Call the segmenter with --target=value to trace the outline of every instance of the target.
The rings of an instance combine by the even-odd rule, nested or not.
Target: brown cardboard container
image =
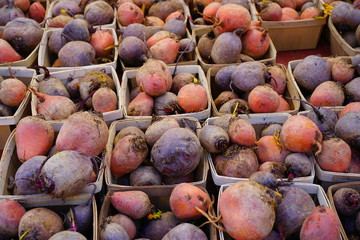
[[[332,208],[337,212],[334,202],[334,198],[333,197],[336,191],[342,188],[349,188],[353,189],[357,191],[360,191],[360,181],[356,181],[354,182],[340,183],[330,186],[327,191],[327,196],[329,200],[331,208]],[[341,225],[341,233],[342,237],[344,240],[348,240],[349,239],[346,233],[342,224]],[[340,217],[339,220],[340,222]],[[339,218],[339,215],[338,216]]]
[[[312,49],[316,48],[318,42],[324,25],[326,24],[327,19],[310,19],[287,21],[262,21],[260,17],[256,17],[262,22],[263,27],[269,30],[270,37],[274,44],[277,51],[300,50],[308,49]],[[256,16],[258,13],[254,4],[251,4],[252,15]],[[317,4],[322,11],[324,9],[321,4],[319,0],[312,1]]]
[[[221,92],[217,87],[215,83],[215,77],[218,71],[224,67],[213,67],[208,70],[207,74],[207,78],[209,86],[211,92],[212,114],[212,116],[220,116],[225,114],[220,113],[214,102],[214,98],[215,99],[218,97]],[[299,98],[299,94],[296,89],[285,66],[281,64],[276,64],[279,65],[286,73],[287,81],[287,85],[284,94],[284,96],[294,98]],[[291,108],[291,110],[285,111],[282,113],[288,113],[294,115],[299,111],[300,106],[300,102],[295,100],[285,99],[289,104]],[[256,113],[252,113],[249,115],[258,114]]]
[[[330,17],[328,22],[327,24],[330,31],[330,43],[331,53],[336,56],[353,56],[360,53],[360,50],[356,50],[353,48],[344,40],[335,27]]]
[[[258,60],[256,60],[265,64],[274,64],[276,60],[276,56],[277,52],[271,39],[270,40],[270,44],[269,48],[267,52],[263,57],[262,59]],[[196,46],[195,52],[196,50],[197,57],[199,60],[200,65],[206,74],[209,68],[214,67],[222,67],[236,64],[238,63],[226,64],[218,64],[210,63],[209,61],[202,58],[197,47]],[[205,34],[211,31],[212,31],[213,27],[205,27],[207,28],[202,28],[194,29],[192,33],[194,39],[198,42],[200,37]]]

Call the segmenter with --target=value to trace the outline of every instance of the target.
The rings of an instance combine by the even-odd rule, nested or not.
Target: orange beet
[[[21,81],[15,78],[8,78],[1,82],[0,83],[0,102],[8,106],[13,107],[20,105],[24,98],[25,98],[27,89],[26,85]]]
[[[345,95],[343,90],[341,86],[335,82],[333,81],[326,81],[317,86],[311,95],[310,100],[309,102],[315,106],[319,106],[323,107],[328,106],[342,106],[345,99]]]
[[[126,3],[122,3],[118,8],[117,15],[118,13],[118,19],[121,25],[123,26],[127,26],[132,23],[142,23],[142,22],[144,19],[144,15],[141,9],[135,4],[131,2],[124,2]]]
[[[248,103],[250,108],[253,112],[260,113],[268,113],[275,112],[278,108],[280,104],[280,98],[278,94],[272,87],[265,85],[262,85],[255,87],[250,93],[248,97]]]
[[[344,115],[349,112],[360,111],[360,102],[354,102],[347,104],[341,111],[339,114],[339,118],[340,118]]]
[[[5,239],[9,239],[16,238],[17,236],[20,220],[25,213],[25,208],[20,204],[14,200],[4,200],[0,201],[0,230],[1,234],[4,238]]]
[[[287,21],[298,20],[300,17],[297,11],[292,8],[287,7],[283,7],[285,8],[282,8],[282,14],[281,21]]]
[[[215,27],[215,35],[219,35],[224,32],[231,32],[239,28],[241,28],[245,31],[250,27],[251,19],[251,17],[249,11],[244,7],[240,5],[236,4],[228,3],[230,4],[221,5],[216,14],[216,18],[220,21],[220,25]]]
[[[212,2],[204,8],[203,13],[203,17],[205,21],[209,22],[213,21],[216,14],[221,5],[221,3],[217,2]]]
[[[275,199],[271,194],[271,190],[253,181],[240,181],[233,184],[225,190],[219,198],[219,210],[222,217],[222,222],[228,234],[234,239],[251,240],[264,239],[271,231],[275,222]]]
[[[284,162],[285,158],[290,152],[283,145],[279,146],[278,144],[282,144],[276,140],[274,136],[264,136],[259,139],[256,144],[257,148],[256,147],[255,152],[257,155],[258,159],[260,163],[268,162]]]
[[[172,13],[168,15],[168,16],[165,20],[165,22],[167,22],[173,19],[179,19],[183,21],[185,20],[185,18],[182,12],[180,11],[176,11]]]
[[[301,12],[300,19],[314,19],[312,18],[316,17],[320,16],[321,12],[320,12],[319,8],[315,7],[308,7],[310,8],[306,8],[302,13]]]
[[[92,104],[95,111],[101,112],[103,113],[113,111],[117,109],[117,98],[116,94],[111,88],[107,87],[102,87],[96,91],[92,98]]]
[[[333,209],[323,206],[317,206],[310,214],[305,220],[302,226],[300,233],[300,240],[306,240],[311,239],[318,240],[316,239],[336,240],[340,240],[340,223],[336,213]]]
[[[204,191],[198,187],[188,183],[181,183],[176,186],[171,193],[169,201],[171,209],[177,218],[183,220],[193,220],[202,217],[201,213],[197,211],[195,207],[197,207],[206,212],[211,201],[209,194]]]
[[[111,202],[114,208],[121,213],[125,214],[134,219],[140,219],[148,215],[150,212],[152,206],[149,198],[147,194],[141,191],[126,191],[122,192],[114,192],[112,196],[111,197]]]
[[[351,61],[350,59],[349,59],[340,58],[336,60],[331,69],[332,79],[332,80],[340,82],[344,84],[345,84],[352,80],[354,76],[355,70],[356,69],[352,66]]]
[[[105,50],[105,48],[109,47],[114,45],[114,39],[110,31],[111,30],[103,30],[97,29],[97,31],[93,34],[91,35],[91,39],[90,43],[93,47],[96,53],[96,56],[99,57],[104,57],[108,56],[112,49]]]
[[[174,63],[177,57],[177,53],[178,53],[180,47],[179,45],[174,39],[170,38],[164,38],[152,46],[150,49],[153,55],[153,58],[156,59],[161,60],[167,64],[169,64]]]
[[[236,143],[240,145],[247,146],[251,146],[255,144],[256,139],[256,135],[255,130],[251,124],[251,123],[245,120],[238,117],[236,118],[231,120],[229,126],[228,132],[231,142]]]
[[[291,108],[289,104],[284,98],[280,96],[280,102],[279,106],[276,110],[275,112],[280,112],[287,111],[291,110]]]
[[[188,113],[191,112],[195,112],[202,111],[206,109],[208,105],[208,100],[207,93],[204,87],[198,84],[191,83],[184,86],[179,90],[178,95],[178,103],[183,110]]]
[[[19,121],[16,127],[15,137],[17,154],[19,161],[23,162],[35,156],[42,155],[46,155],[52,146],[54,141],[54,131],[50,124],[43,119],[36,117],[31,116],[27,116]]]
[[[351,151],[350,147],[346,142],[339,138],[331,138],[323,140],[322,145],[322,150],[320,154],[316,156],[316,160],[319,165],[323,170],[327,171],[340,172],[344,172],[349,168],[351,160]]]
[[[302,152],[306,153],[311,152],[315,152],[315,154],[321,153],[321,148],[322,134],[321,132],[314,122],[308,118],[304,116],[298,115],[294,115],[285,121],[281,130],[280,135],[280,140],[283,145],[289,150],[295,152]]]
[[[252,26],[245,33],[242,37],[242,53],[243,53],[255,59],[260,59],[267,51],[270,45],[270,38],[267,32],[267,30],[262,27]]]
[[[9,62],[13,62],[18,61],[22,59],[21,55],[18,54],[8,42],[3,39],[0,38],[0,64],[1,64]]]

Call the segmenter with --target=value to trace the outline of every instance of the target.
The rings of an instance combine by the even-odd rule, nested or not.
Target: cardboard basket
[[[198,63],[198,57],[195,51],[191,52],[193,53],[188,53],[183,55],[184,60],[179,61],[179,63],[178,64],[174,63],[170,64],[166,64],[169,66],[174,66],[179,65],[177,66],[186,65],[197,65]],[[139,67],[132,67],[126,66],[124,62],[119,58],[120,63],[123,71],[139,69]],[[196,43],[195,38],[193,38],[188,30],[186,30],[187,32],[187,38],[193,39],[192,40]],[[180,55],[178,55],[175,61],[176,63],[176,61],[179,56]]]
[[[312,93],[298,85],[293,73],[293,72],[295,68],[303,59],[299,59],[301,60],[294,60],[289,62],[288,65],[288,69],[290,76],[290,81],[292,81],[296,89],[299,94],[300,98],[301,99],[308,102]],[[301,102],[301,105],[304,110],[311,110],[312,108],[307,104],[303,102]],[[343,108],[343,106],[336,106],[332,107],[326,107],[324,108],[336,109]]]
[[[7,141],[3,152],[0,161],[0,198],[16,198],[33,197],[35,198],[48,197],[51,195],[45,194],[20,195],[12,195],[8,188],[9,186],[8,181],[9,177],[15,178],[16,172],[22,163],[20,161],[17,156],[16,147],[15,136],[16,128],[10,135]],[[104,163],[101,163],[96,181],[92,183],[87,184],[79,193],[96,193],[100,191],[102,187],[103,183],[104,167]],[[56,137],[59,131],[54,129],[55,133],[55,143]]]
[[[0,67],[5,67],[11,65],[9,66],[24,67],[31,67],[36,60],[38,56],[38,52],[41,44],[41,41],[30,54],[24,59],[18,61],[7,63],[2,63],[1,62]],[[0,27],[0,31],[2,31],[4,28],[5,27]],[[42,38],[44,37],[45,33],[44,29],[43,32]]]
[[[198,79],[199,79],[202,85],[205,89],[207,91],[208,103],[207,109],[199,112],[179,114],[177,115],[166,115],[169,116],[192,117],[196,118],[200,120],[204,120],[210,116],[211,110],[211,97],[209,91],[208,84],[204,73],[200,66],[196,65],[183,65],[181,66],[177,66],[176,70],[176,74],[184,72],[190,73],[194,75]],[[135,78],[138,70],[128,70],[123,73],[122,80],[122,88],[121,93],[123,98],[122,101],[124,105],[124,113],[125,119],[136,119],[147,118],[150,116],[129,116],[127,112],[127,108],[130,102],[130,92],[133,88],[137,87]],[[171,74],[176,69],[173,65],[169,67]]]
[[[158,191],[145,192],[149,197],[150,201],[154,206],[155,209],[159,209],[164,213],[171,210],[169,202],[170,194],[166,190],[165,192],[160,189],[156,190]],[[111,197],[115,192],[124,191],[132,191],[130,189],[122,190],[110,190],[106,195],[102,204],[99,216],[98,227],[98,232],[100,232],[100,227],[104,222],[104,221],[108,216],[112,216],[119,213],[111,204]],[[215,228],[210,223],[201,228],[207,236],[209,240],[217,240],[217,232]]]
[[[219,96],[222,91],[217,87],[215,81],[215,77],[219,70],[223,68],[224,67],[211,67],[207,72],[207,78],[209,86],[211,91],[211,95],[212,99],[211,98],[212,108],[212,116],[219,116],[224,115],[224,113],[220,113],[218,108],[216,106],[214,100]],[[289,74],[285,66],[281,64],[276,64],[281,67],[286,74],[286,88],[283,95],[287,97],[295,98],[299,98],[299,94],[293,83]],[[287,99],[285,99],[288,103],[290,105],[291,109],[287,111],[284,111],[284,113],[288,113],[294,115],[299,111],[300,107],[300,102],[295,100]],[[258,113],[251,113],[251,115],[256,114]]]
[[[312,49],[316,48],[324,25],[326,24],[327,19],[306,19],[302,20],[282,21],[263,21],[260,17],[256,17],[262,22],[263,27],[269,30],[270,37],[274,44],[277,51],[300,50],[308,49]],[[257,16],[258,12],[254,4],[251,4],[251,11],[253,16]],[[312,1],[317,4],[320,10],[325,10],[319,0]]]
[[[187,6],[184,1],[185,0],[177,0],[182,3],[183,7],[184,23],[187,24],[188,19],[188,15]],[[116,7],[116,17],[117,25],[119,29],[125,28],[126,26],[121,25],[121,24],[118,19],[117,9],[118,10]],[[147,15],[146,16],[147,11],[148,10],[145,10],[146,12],[144,15],[144,19]]]
[[[107,141],[105,160],[107,166],[105,170],[105,179],[108,189],[127,189],[140,190],[145,192],[149,194],[154,191],[166,192],[170,194],[172,190],[176,185],[163,185],[141,186],[135,186],[123,185],[119,184],[117,180],[112,176],[110,166],[111,157],[114,146],[113,145],[114,140],[118,132],[122,129],[130,126],[137,127],[144,131],[148,128],[151,123],[152,119],[148,118],[146,119],[122,120],[113,122],[110,127],[109,134],[108,143]],[[208,165],[203,152],[202,151],[200,163],[193,172],[194,176],[194,182],[191,184],[198,186],[206,187],[206,183],[208,171]],[[196,131],[198,137],[200,133],[201,126],[197,119],[189,117],[175,117],[181,127],[185,127],[182,119],[184,119],[188,125]],[[149,154],[151,150],[149,147]]]
[[[275,64],[277,51],[271,39],[270,40],[270,44],[269,48],[267,52],[262,58],[263,59],[256,60],[265,64]],[[202,58],[197,47],[196,47],[195,51],[199,60],[200,65],[204,71],[205,72],[207,72],[209,68],[214,67],[222,67],[236,64],[238,63],[224,64],[218,64],[210,63],[209,61]],[[194,29],[192,32],[193,38],[198,42],[201,36],[209,32],[214,28],[211,27],[205,27],[207,28],[202,28]]]
[[[330,186],[327,191],[327,197],[328,197],[331,208],[332,208],[336,211],[338,218],[339,216],[334,203],[334,199],[333,197],[336,191],[342,188],[349,188],[353,189],[357,191],[360,191],[360,182],[358,181],[354,182],[340,183]],[[344,240],[348,240],[350,238],[348,238],[343,226],[342,223],[341,224],[341,231],[342,237]],[[339,219],[340,223],[340,219],[339,217]]]
[[[308,193],[314,197],[315,203],[319,203],[317,204],[328,207],[332,207],[331,206],[325,192],[324,191],[321,186],[313,184],[307,183],[295,183],[290,186],[300,188],[304,190]],[[222,231],[219,231],[218,235],[219,233],[220,240],[228,239],[232,239],[230,236]],[[219,192],[219,196],[218,199],[220,199],[220,198],[222,194],[231,184],[221,185]],[[220,215],[219,208],[219,201],[218,200],[217,212],[218,217]]]
[[[0,125],[15,125],[19,121],[22,116],[27,105],[30,99],[30,91],[27,91],[25,96],[23,100],[18,107],[17,106],[15,111],[14,109],[14,114],[11,116],[0,116]],[[27,86],[33,85],[35,81],[36,75],[36,71],[32,69],[30,69],[19,67],[11,67],[11,69],[16,77],[18,79],[24,83]],[[9,68],[7,67],[0,67],[0,77],[1,75],[4,79],[11,78],[13,78],[12,77],[9,72]]]
[[[40,46],[38,57],[38,65],[47,67],[50,73],[60,71],[72,69],[77,68],[89,68],[95,66],[93,65],[84,66],[70,67],[52,67],[54,61],[56,60],[57,56],[49,51],[48,46],[48,40],[52,33],[52,32],[56,30],[57,29],[49,29],[51,30],[47,30],[43,37],[41,41]],[[118,51],[118,47],[113,49],[113,54],[114,56],[113,61],[109,63],[97,64],[97,66],[112,66],[115,70],[117,67]],[[114,29],[110,28],[100,28],[103,30],[110,30],[114,39],[114,45],[118,45],[118,38]],[[43,72],[42,70],[39,71]]]
[[[339,33],[335,27],[330,17],[329,16],[329,20],[327,24],[330,31],[330,45],[331,53],[336,56],[353,56],[357,54],[360,54],[360,50],[357,50],[351,47],[343,38]]]
[[[188,20],[191,32],[192,31],[196,29],[203,28],[207,28],[213,25],[211,24],[203,24],[205,25],[194,24],[193,14],[192,16],[190,8],[194,8],[193,3],[191,1],[189,5],[186,5],[186,9],[187,13],[189,19]],[[257,20],[257,18],[251,15],[252,22]],[[250,14],[251,14],[250,7],[251,2],[252,1],[248,0],[249,5],[249,9],[248,9]]]
[[[100,27],[103,28],[110,28],[115,30],[116,28],[116,19],[117,17],[116,10],[117,9],[113,8],[114,14],[113,21],[111,23],[102,25],[96,25],[92,27],[98,28]],[[52,12],[55,6],[60,0],[54,0],[56,1],[51,1],[51,2],[47,11],[46,18],[46,19],[50,19],[54,17],[53,16]],[[45,27],[47,29],[55,29],[57,28],[47,26],[49,25],[46,22]]]
[[[261,138],[261,131],[266,124],[275,123],[282,124],[292,115],[285,113],[278,113],[276,114],[271,114],[253,115],[249,117],[245,115],[240,115],[241,118],[250,122],[256,131],[257,139]],[[239,181],[248,180],[248,178],[241,178],[224,176],[217,173],[211,154],[207,153],[207,159],[209,163],[211,174],[215,185],[220,186],[224,184],[234,183]],[[296,182],[309,183],[313,183],[315,175],[315,170],[313,165],[309,176],[294,178],[293,181]],[[204,125],[211,125],[218,117],[214,117],[206,120]],[[314,164],[315,161],[313,155],[308,155],[311,160]],[[287,179],[282,179],[285,180]]]
[[[118,99],[117,104],[118,105],[117,109],[109,112],[103,113],[103,117],[104,121],[109,122],[119,119],[123,119],[123,113],[122,111],[123,107],[121,93],[121,88],[119,79],[115,70],[112,66],[103,66],[95,65],[90,67],[84,68],[80,68],[65,70],[58,72],[52,73],[51,76],[55,77],[61,80],[66,84],[68,80],[66,80],[70,77],[73,79],[81,77],[87,72],[94,70],[100,70],[107,74],[111,76],[115,84],[116,90],[116,94]],[[34,116],[38,114],[37,109],[38,97],[34,94],[32,94],[31,101],[31,105],[32,115]],[[53,125],[54,129],[59,130],[64,122],[66,120],[53,120],[48,122]],[[33,85],[34,89],[38,90],[38,86],[40,81],[44,80],[44,74],[42,74],[37,76],[37,81],[34,81]]]
[[[27,211],[34,208],[46,208],[51,210],[57,213],[60,217],[64,219],[66,213],[72,208],[80,205],[91,204],[92,212],[92,223],[91,228],[89,228],[87,232],[84,236],[88,239],[98,239],[98,214],[97,205],[94,197],[90,194],[80,194],[75,196],[63,199],[53,199],[47,196],[43,197],[26,197],[6,198],[4,199],[11,199],[16,201],[22,205]],[[0,201],[4,198],[0,195]]]

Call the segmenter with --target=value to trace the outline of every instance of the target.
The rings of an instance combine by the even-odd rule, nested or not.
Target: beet
[[[152,122],[145,132],[145,137],[147,144],[151,147],[158,141],[165,132],[173,128],[178,128],[180,127],[177,121],[173,118],[166,117],[164,118],[160,117],[156,117],[152,119]]]
[[[83,41],[88,42],[90,41],[89,24],[88,22],[82,19],[75,19],[65,25],[62,34],[66,42],[75,41]]]
[[[8,0],[6,5],[6,2],[5,5],[1,6],[0,11],[0,26],[4,26],[5,25],[12,20],[19,17],[25,17],[24,13],[18,8],[16,7],[14,7],[14,1],[16,0]]]
[[[55,54],[59,54],[58,53],[62,47],[67,43],[62,35],[63,30],[62,28],[60,29],[55,29],[52,33],[48,40],[48,47],[50,51],[51,52]]]
[[[148,29],[145,25],[138,23],[133,23],[129,25],[124,29],[122,31],[122,37],[123,39],[127,37],[132,36],[136,37],[143,41],[145,37],[145,41],[146,40],[151,36],[151,32],[149,28]]]
[[[157,185],[161,185],[161,176],[157,169],[151,166],[140,166],[132,172],[130,174],[130,185],[133,186],[144,186]]]
[[[107,217],[102,225],[105,224],[116,223],[120,225],[124,228],[128,235],[130,239],[132,239],[134,238],[136,234],[136,230],[137,230],[134,222],[131,218],[123,214],[119,213],[118,214],[110,216]]]
[[[336,136],[337,136],[345,141],[352,147],[356,149],[360,149],[360,130],[359,126],[360,122],[360,112],[356,111],[358,112],[351,112],[347,113],[338,120],[335,126],[335,132]]]
[[[69,98],[70,98],[70,96],[65,86],[61,80],[57,78],[50,75],[48,70],[46,68],[42,67],[36,67],[37,69],[42,68],[43,68],[45,72],[44,77],[39,83],[38,87],[38,91],[44,94],[55,96],[63,96]]]
[[[100,227],[100,236],[102,240],[115,240],[119,239],[126,240],[130,240],[130,239],[126,231],[120,224],[116,223],[110,223]]]
[[[87,20],[90,25],[101,25],[108,24],[112,23],[112,22],[114,18],[114,11],[110,4],[105,1],[96,1],[90,3],[85,7],[84,12],[84,16],[85,20]]]
[[[274,175],[269,172],[263,171],[258,171],[254,173],[249,177],[250,182],[251,181],[253,181],[270,188],[273,189],[277,187],[278,186],[278,182]]]
[[[295,178],[296,177],[302,177],[309,176],[312,168],[312,162],[306,154],[302,153],[292,153],[285,157],[285,161],[284,161],[287,167],[287,170],[288,174],[293,174]]]
[[[155,98],[154,103],[154,112],[155,114],[160,116],[163,115],[169,115],[176,114],[177,110],[177,95],[171,92],[167,92],[162,95]]]
[[[229,137],[226,131],[220,127],[219,126],[211,125],[206,125],[201,129],[200,136],[199,135],[200,142],[203,148],[210,153],[218,153],[223,151],[228,147],[229,143]]]
[[[214,162],[217,174],[224,176],[242,178],[249,178],[254,172],[258,171],[258,160],[255,153],[252,149],[248,148],[243,148],[237,144],[233,144],[222,153],[216,156]]]
[[[157,2],[151,5],[150,9],[149,7],[148,15],[150,16],[154,16],[158,17],[164,21],[169,14],[178,10],[183,10],[183,6],[180,1],[176,0],[167,0],[169,1],[165,1]]]
[[[286,177],[287,167],[285,163],[283,162],[266,162],[260,165],[258,170],[261,171],[269,172],[269,173],[273,174],[276,179],[283,178],[285,178]]]
[[[132,67],[138,67],[143,65],[143,64],[148,58],[147,56],[148,50],[143,41],[138,38],[133,36],[129,36],[129,37],[124,38],[120,44],[119,49],[119,56],[122,61],[127,65],[131,66]]]
[[[177,35],[184,37],[186,36],[186,26],[185,22],[179,19],[173,19],[169,21],[165,23],[165,24],[163,27],[164,30],[167,31],[171,32]]]
[[[42,156],[38,155],[40,156],[35,156],[29,159],[22,164],[18,169],[15,174],[15,182],[14,195],[24,195],[40,193],[39,189],[38,189],[27,180],[25,179],[33,179],[34,177],[34,173],[38,173],[40,169],[40,168],[46,159],[46,156]]]
[[[170,211],[161,214],[161,218],[157,219],[147,220],[141,231],[143,234],[143,236],[153,240],[162,240],[165,235],[172,229],[182,222],[181,221],[175,217],[174,213]]]
[[[220,69],[215,76],[215,83],[218,88],[223,91],[233,91],[237,92],[239,91],[231,82],[232,73],[234,72],[237,67],[236,65],[232,65]]]
[[[337,4],[336,5],[332,10],[332,16],[331,18],[334,24],[344,24],[352,28],[352,29],[356,29],[357,27],[360,23],[360,9],[356,9],[352,4],[346,2],[342,2]]]
[[[70,0],[62,0],[57,2],[52,10],[52,16],[54,17],[58,16],[61,12],[61,9],[65,9],[66,12],[73,16],[81,12],[81,9],[79,5],[76,1]]]
[[[324,133],[324,132],[333,131],[333,130],[338,119],[337,115],[335,111],[331,109],[320,107],[315,107],[314,105],[307,103],[312,108],[307,115],[307,117],[313,121],[316,124],[320,131]]]
[[[352,101],[354,101],[359,102],[360,100],[360,77],[356,77],[358,78],[355,78],[345,85],[345,92],[347,97]]]
[[[285,236],[289,236],[300,231],[303,223],[305,219],[311,212],[315,208],[315,204],[310,195],[302,189],[297,187],[280,187],[279,190],[283,197],[276,211],[276,224],[283,232]]]
[[[7,23],[4,29],[3,34],[3,39],[7,40],[13,47],[17,52],[23,56],[28,56],[36,47],[40,42],[42,37],[43,31],[38,23],[34,20],[27,18],[19,17]]]
[[[260,10],[259,17],[264,21],[280,21],[281,19],[282,14],[280,5],[276,3],[270,3],[266,5],[265,6],[261,11]]]
[[[223,91],[225,92],[221,92],[219,96],[214,100],[215,105],[218,109],[225,103],[231,100],[235,99],[239,99],[239,97],[236,93],[229,91]]]
[[[312,92],[320,83],[331,80],[331,67],[329,63],[324,59],[318,56],[310,55],[300,61],[293,71],[293,74],[298,84],[302,87]]]
[[[195,240],[193,239],[200,240],[206,240],[208,239],[204,232],[201,229],[194,225],[189,223],[182,223],[170,230],[162,239],[163,240],[181,239],[184,240]]]
[[[113,143],[114,145],[115,146],[117,142],[121,139],[126,136],[131,135],[139,136],[145,138],[145,136],[144,132],[140,129],[136,127],[131,126],[121,129],[120,131],[116,136]]]
[[[62,66],[65,67],[70,67],[83,66],[92,65],[95,59],[95,55],[96,55],[94,48],[88,43],[83,41],[71,41],[64,45],[60,50],[58,55]]]
[[[212,31],[208,33],[201,36],[198,42],[197,47],[201,57],[205,60],[209,60],[211,56],[211,52],[216,39],[213,32]]]
[[[76,231],[82,233],[82,234],[86,234],[89,228],[90,229],[91,228],[93,216],[93,208],[91,200],[87,203],[82,205],[74,206],[76,207],[71,207],[65,218],[65,226],[68,228],[76,229]],[[73,222],[75,226],[72,225]]]
[[[360,196],[359,192],[354,189],[345,187],[339,189],[333,194],[334,204],[338,213],[344,216],[352,216],[356,214],[360,208]]]
[[[239,89],[243,91],[249,92],[254,88],[259,85],[264,85],[268,77],[267,67],[262,63],[258,62],[246,62],[246,63],[239,64],[233,73],[231,79],[231,83]]]
[[[195,134],[191,130],[184,128],[174,128],[165,132],[162,136],[154,145],[151,151],[151,161],[156,168],[161,172],[159,173],[169,176],[179,176],[188,174],[196,168],[200,161],[201,151],[201,147],[200,142]]]
[[[211,59],[217,64],[224,64],[235,63],[238,59],[242,49],[242,44],[241,40],[239,36],[239,31],[235,31],[233,32],[226,32],[220,35],[215,41],[211,51]]]
[[[14,114],[11,108],[11,107],[8,106],[4,104],[0,103],[0,116],[12,116]]]
[[[247,110],[249,109],[248,104],[245,100],[241,99],[232,99],[223,104],[218,111],[220,112],[218,113],[228,114],[232,114],[237,106],[236,112],[241,113],[246,113],[250,112]]]
[[[263,128],[261,132],[261,137],[266,136],[272,136],[276,133],[275,132],[279,131],[279,133],[282,127],[280,124],[269,124],[269,125]]]
[[[186,72],[182,72],[184,73],[180,73],[176,74],[172,81],[171,92],[177,94],[182,87],[187,84],[192,83],[193,83],[195,78],[193,74]]]

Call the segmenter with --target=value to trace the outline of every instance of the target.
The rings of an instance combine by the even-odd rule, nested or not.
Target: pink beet
[[[8,42],[3,39],[0,38],[0,64],[18,61],[22,59],[21,55],[18,54]]]

